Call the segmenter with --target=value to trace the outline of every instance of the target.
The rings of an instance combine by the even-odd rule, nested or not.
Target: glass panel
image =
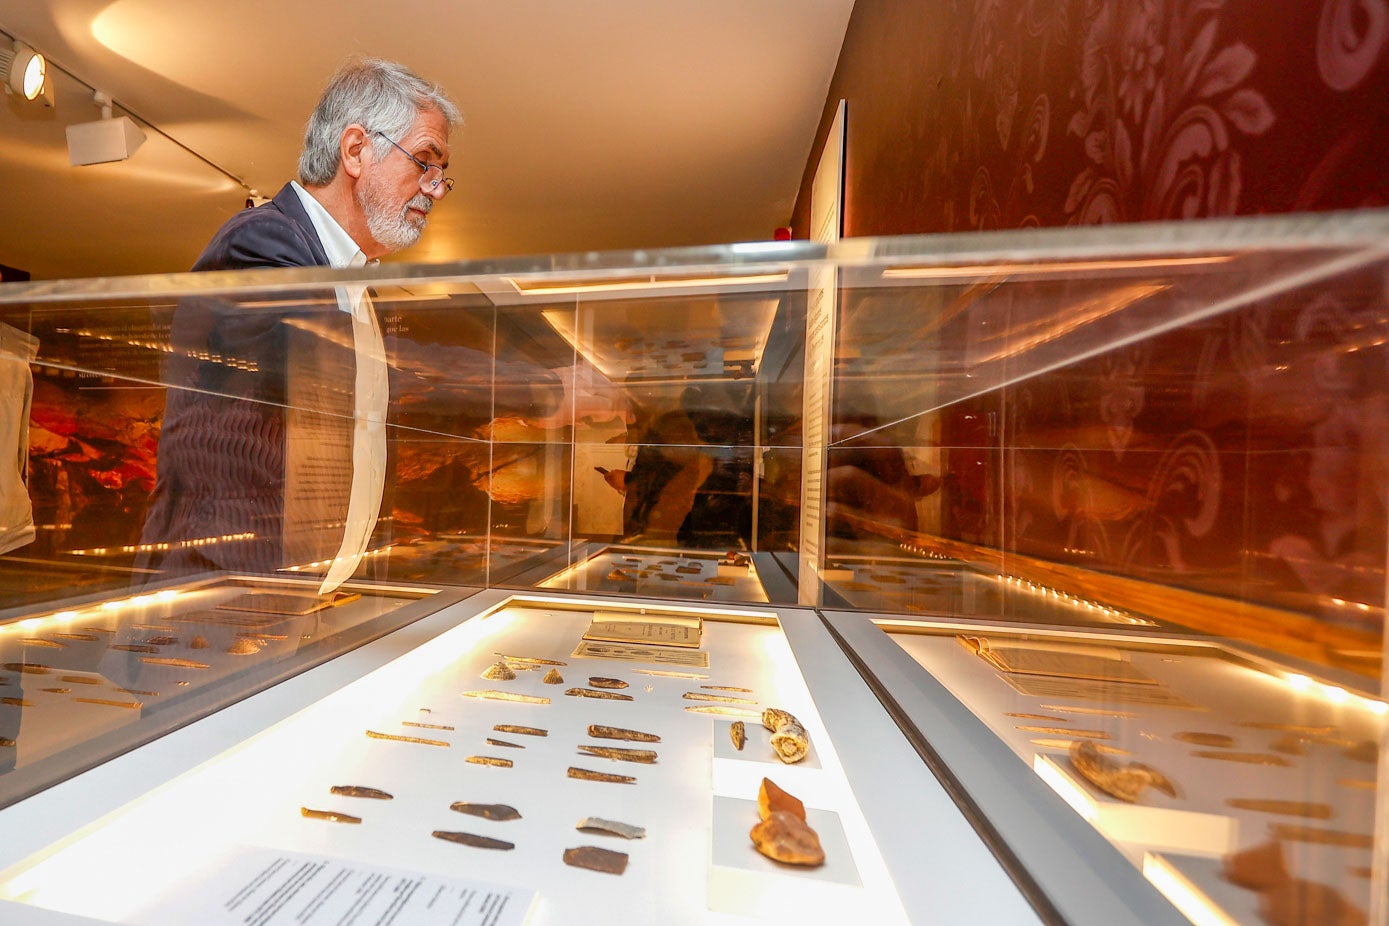
[[[1377,786],[1383,778],[1379,756],[1386,729],[1385,703],[1228,648],[1173,639],[1016,632],[979,626],[950,628],[884,623],[892,639],[982,721],[1036,777],[1086,819],[1194,922],[1321,923],[1327,915],[1306,905],[1315,896],[1319,911],[1338,909],[1342,921],[1365,922],[1375,891],[1371,870]]]
[[[1389,213],[1363,213],[1076,229],[530,258],[504,262],[68,281],[0,286],[0,370],[7,378],[4,436],[21,464],[1,476],[0,619],[17,640],[6,661],[22,666],[66,649],[23,641],[67,630],[18,623],[161,589],[201,589],[225,582],[288,583],[314,594],[397,581],[552,588],[699,600],[792,601],[971,622],[995,637],[1026,635],[1144,632],[1240,648],[1271,679],[1301,678],[1382,704],[1386,554]],[[808,447],[805,357],[808,281],[832,265],[839,281],[829,434]],[[1316,742],[1295,767],[1353,778]],[[257,684],[235,681],[208,702],[210,710]],[[1372,740],[1376,731],[1344,722],[1342,740]],[[23,668],[5,675],[32,701]],[[1312,713],[1294,698],[1273,713]]]
[[[836,359],[833,438],[826,452],[826,602],[890,610],[932,610],[928,598],[887,594],[852,568],[854,559],[944,557],[1002,585],[971,616],[1038,622],[1089,622],[1090,608],[1037,608],[1028,599],[1094,604],[1192,631],[1230,636],[1330,668],[1353,671],[1377,694],[1382,666],[1386,535],[1383,419],[1389,391],[1384,352],[1389,333],[1383,232],[1369,228],[1383,217],[1366,213],[1345,220],[1366,223],[1364,240],[1330,232],[1337,219],[1290,219],[1282,228],[1309,233],[1278,239],[1278,221],[1152,227],[1149,244],[1137,248],[1128,229],[1106,249],[1084,234],[1068,250],[1060,233],[1036,236],[1057,248],[985,249],[949,253],[964,237],[934,239],[941,252],[927,259],[906,254],[908,241],[883,246],[903,253],[896,263],[845,268]]]
[[[329,594],[318,594],[318,585],[244,577],[145,587],[139,593],[69,601],[63,609],[36,613],[0,626],[0,806],[7,805],[87,768],[422,616],[428,591],[350,583]]]

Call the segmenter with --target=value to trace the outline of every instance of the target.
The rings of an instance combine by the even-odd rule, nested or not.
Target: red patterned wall
[[[863,236],[1324,210],[1389,205],[1389,0],[858,0],[828,97],[822,134],[839,98],[847,99],[845,234]],[[1332,625],[1379,633],[1384,613],[1389,385],[1389,281],[1381,268],[1367,275],[1267,302],[1069,367],[943,412],[940,423],[943,535],[1021,553],[1300,611]],[[992,448],[981,448],[969,429],[986,418],[1003,423]],[[807,226],[812,155],[793,223],[800,234]],[[854,419],[841,401],[840,424]]]
[[[836,100],[848,100],[845,234],[861,236],[1331,209],[1389,204],[1389,0],[857,0],[813,152],[819,152]],[[811,157],[793,220],[798,235],[806,233]]]

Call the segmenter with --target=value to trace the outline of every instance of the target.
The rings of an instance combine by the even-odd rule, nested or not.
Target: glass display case
[[[734,922],[870,908],[881,921],[920,921],[970,871],[983,891],[951,915],[993,922],[1386,923],[1385,564],[1389,551],[1389,213],[1347,214],[547,257],[442,265],[193,274],[0,286],[0,370],[9,380],[0,554],[0,817],[28,834],[0,858],[0,897],[73,916],[197,918],[179,884],[312,857],[439,874],[452,851],[525,922],[624,921],[604,903],[681,922]],[[802,870],[765,860],[749,842],[764,761],[731,754],[727,726],[771,706],[799,717],[820,761],[783,772],[824,828],[825,866]],[[594,794],[596,815],[649,827],[650,840],[625,846],[591,837],[634,867],[607,884],[562,858],[573,830],[555,821]],[[499,711],[543,713],[566,738],[484,749]],[[157,893],[112,851],[119,843],[185,848]],[[632,744],[584,743],[589,722],[660,734],[656,769],[630,771]],[[482,687],[499,654],[565,662],[556,692],[531,668]],[[459,801],[516,808],[520,821],[461,822],[433,811]],[[575,748],[639,783],[565,778]],[[569,691],[573,675],[622,681],[639,704]],[[583,639],[603,623],[647,626],[648,639]],[[462,692],[512,689],[550,703],[471,701]],[[513,850],[428,838],[434,830],[514,843]],[[334,784],[390,791],[392,804],[330,793]],[[174,829],[203,812],[214,822],[194,845]],[[475,798],[441,782],[444,768],[486,791]],[[63,886],[110,872],[86,900]]]

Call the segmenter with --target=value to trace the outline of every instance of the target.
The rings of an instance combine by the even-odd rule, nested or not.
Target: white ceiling
[[[548,252],[680,246],[767,238],[789,219],[854,0],[455,0],[406,4],[366,0],[0,0],[0,29],[30,44],[85,82],[115,97],[117,115],[129,111],[269,197],[293,175],[304,121],[331,72],[350,54],[365,53],[399,60],[447,88],[463,109],[466,124],[452,139],[455,192],[434,214],[422,243],[400,259],[434,261]],[[219,224],[242,204],[244,189],[157,132],[127,162],[74,168],[68,164],[64,127],[100,117],[87,86],[59,72],[56,107],[42,110],[8,94],[0,111],[0,262],[45,278],[186,270]]]

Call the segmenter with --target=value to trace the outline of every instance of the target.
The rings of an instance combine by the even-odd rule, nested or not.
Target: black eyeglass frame
[[[398,150],[412,162],[421,169],[420,188],[427,193],[433,193],[441,183],[444,187],[445,196],[454,189],[455,180],[444,175],[442,167],[425,163],[413,155],[407,150],[380,130],[374,130],[373,134],[378,135]],[[430,180],[429,175],[431,171],[438,171],[439,179]]]

